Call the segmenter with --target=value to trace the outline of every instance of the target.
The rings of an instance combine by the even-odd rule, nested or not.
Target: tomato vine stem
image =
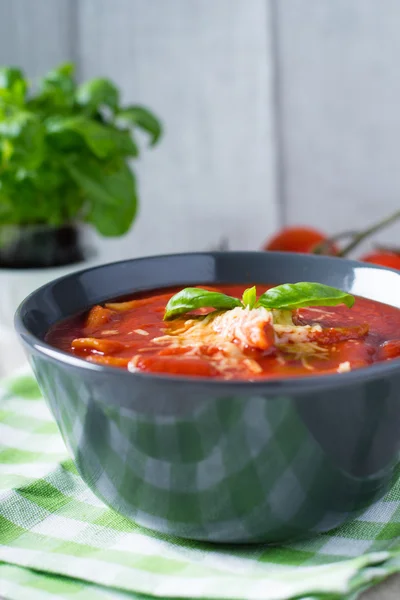
[[[318,254],[324,254],[334,242],[346,238],[351,238],[351,241],[334,255],[340,257],[345,257],[363,241],[380,230],[400,219],[400,209],[387,217],[381,220],[377,223],[361,231],[346,231],[333,236],[323,241],[314,248],[313,253]]]
[[[388,225],[393,223],[400,218],[400,209],[382,220],[366,229],[356,234],[351,242],[340,251],[338,255],[342,257],[346,256],[356,247],[363,241],[371,235],[382,229]]]
[[[326,254],[330,255],[333,254],[329,250],[335,242],[345,238],[354,237],[358,232],[354,230],[350,230],[336,234],[328,238],[317,244],[314,248],[312,252],[315,254]],[[335,252],[335,256],[337,255]]]

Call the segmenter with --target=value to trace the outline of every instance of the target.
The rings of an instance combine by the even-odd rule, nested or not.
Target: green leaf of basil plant
[[[168,320],[197,309],[205,307],[228,310],[242,305],[239,299],[218,292],[214,292],[198,288],[186,288],[173,296],[168,302],[164,316],[164,320]]]
[[[123,160],[119,158],[100,164],[93,159],[70,161],[65,160],[65,165],[72,178],[85,193],[88,205],[87,221],[93,224],[100,233],[105,236],[111,236],[120,235],[127,232],[136,214],[138,202],[134,175]]]
[[[108,106],[112,111],[116,111],[119,105],[119,91],[113,83],[107,79],[103,78],[95,78],[81,84],[76,91],[75,98],[79,105],[88,107],[92,111],[96,111],[103,106]]]
[[[333,306],[344,303],[349,308],[353,306],[355,300],[353,296],[343,291],[323,284],[311,282],[301,282],[293,284],[284,284],[270,289],[259,297],[257,305],[270,309],[292,310],[303,307],[314,306]]]
[[[8,108],[16,107],[21,108],[24,104],[27,87],[27,83],[22,72],[19,68],[11,67],[0,67],[0,105],[4,104],[8,105]]]
[[[206,307],[222,310],[228,310],[239,306],[252,308],[257,307],[263,307],[267,309],[293,310],[298,308],[310,306],[333,306],[344,303],[349,308],[353,306],[355,300],[353,296],[341,290],[323,284],[310,282],[301,282],[293,284],[285,284],[272,288],[256,299],[256,286],[246,289],[241,300],[218,292],[213,292],[198,288],[186,288],[174,295],[167,303],[164,320],[168,320],[199,308]]]
[[[44,152],[44,139],[45,131],[43,126],[36,114],[26,111],[16,111],[13,115],[0,121],[0,143],[1,153],[4,165],[11,163],[13,165],[27,169],[32,169],[36,168],[42,163]]]
[[[155,145],[163,133],[162,126],[160,122],[153,113],[144,107],[137,105],[133,105],[120,110],[117,115],[118,120],[131,126],[140,128],[148,134],[150,138],[150,145]]]
[[[250,309],[254,308],[257,299],[256,294],[256,286],[251,287],[253,288],[249,288],[244,291],[242,297],[242,303],[245,307],[249,307]]]
[[[11,90],[17,81],[24,81],[26,84],[23,73],[19,68],[15,67],[0,67],[0,89],[4,89]]]
[[[137,156],[138,152],[138,148],[131,138],[130,133],[126,130],[121,130],[104,125],[89,118],[83,115],[77,115],[68,117],[58,116],[47,119],[45,123],[50,142],[57,148],[65,150],[79,149],[74,139],[74,135],[79,136],[87,147],[97,158],[102,159],[120,155],[127,156]]]
[[[76,86],[74,79],[74,73],[75,69],[73,63],[64,63],[55,68],[50,70],[39,82],[39,91],[38,95],[34,100],[34,105],[38,104],[39,106],[46,107],[46,111],[51,107],[54,109],[72,109],[74,101],[74,94]]]

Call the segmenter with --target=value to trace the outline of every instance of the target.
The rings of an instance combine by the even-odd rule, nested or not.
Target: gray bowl
[[[165,533],[198,540],[236,543],[277,542],[331,529],[352,518],[384,494],[388,487],[398,458],[400,439],[400,360],[377,364],[353,372],[313,377],[251,383],[131,373],[89,363],[48,346],[43,340],[50,326],[58,320],[113,297],[157,287],[194,284],[317,281],[390,304],[400,303],[400,273],[348,260],[295,254],[230,252],[174,255],[123,261],[78,272],[42,286],[22,303],[16,315],[16,327],[42,390],[84,481],[105,503],[142,526]]]

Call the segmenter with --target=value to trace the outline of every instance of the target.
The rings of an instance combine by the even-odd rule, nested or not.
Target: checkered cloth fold
[[[280,600],[355,599],[361,591],[392,573],[400,571],[400,481],[398,475],[388,494],[354,521],[333,531],[299,542],[278,546],[226,547],[174,539],[144,530],[105,506],[82,481],[69,457],[55,423],[32,376],[21,374],[2,383],[0,391],[0,562],[0,596],[11,599],[50,600],[57,598],[80,600],[142,599],[146,597],[263,600]]]

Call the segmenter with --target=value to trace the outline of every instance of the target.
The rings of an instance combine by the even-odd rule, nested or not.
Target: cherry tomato
[[[263,246],[263,250],[276,251],[283,251],[305,253],[311,253],[316,246],[327,239],[327,236],[312,228],[300,226],[293,226],[284,228],[274,236]],[[330,254],[336,254],[337,250],[335,246],[331,244],[327,251]]]
[[[372,263],[383,266],[388,267],[395,269],[400,270],[400,255],[393,252],[385,251],[375,251],[377,252],[372,252],[361,257],[360,260],[364,262]]]

